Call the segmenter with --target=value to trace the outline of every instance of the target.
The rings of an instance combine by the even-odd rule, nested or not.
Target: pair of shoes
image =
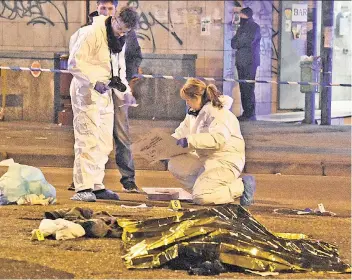
[[[123,184],[123,188],[125,192],[135,193],[139,193],[139,190],[136,184],[134,184],[136,183],[132,181],[128,181],[124,183]]]
[[[250,117],[242,115],[237,118],[239,122],[240,121],[256,121],[256,115],[248,116]]]
[[[73,182],[72,182],[70,186],[69,185],[68,190],[73,191],[75,191],[75,186]]]
[[[79,201],[90,202],[95,202],[97,198],[95,194],[93,192],[89,191],[81,191],[83,192],[78,192],[74,194],[71,198],[71,200]]]
[[[93,191],[97,199],[110,200],[120,200],[118,194],[110,190],[105,189],[101,189],[103,190]]]
[[[244,191],[241,197],[240,198],[240,205],[243,206],[249,206],[254,203],[254,195],[256,188],[256,182],[254,176],[248,175],[247,176],[243,176],[242,179],[244,186]]]

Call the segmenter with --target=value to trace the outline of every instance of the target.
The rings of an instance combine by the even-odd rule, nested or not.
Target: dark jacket
[[[138,42],[136,32],[132,29],[126,36],[126,49],[125,53],[126,69],[126,77],[127,81],[131,80],[133,75],[138,74],[138,69],[141,63],[143,58],[142,56],[141,49]]]
[[[133,75],[138,74],[138,69],[143,59],[140,46],[139,45],[136,34],[134,30],[131,30],[126,36],[126,48],[125,52],[126,72],[126,78],[128,82],[132,79]],[[89,14],[89,20],[88,25],[92,24],[93,20],[93,17],[98,16],[98,12],[94,11],[93,13]]]
[[[231,47],[236,50],[236,64],[243,67],[249,65],[255,68],[260,65],[260,43],[261,37],[260,28],[258,24],[254,22],[251,17],[247,22],[239,27],[235,35],[231,41]]]

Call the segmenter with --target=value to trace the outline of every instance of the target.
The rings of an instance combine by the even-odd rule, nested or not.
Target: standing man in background
[[[115,145],[115,158],[117,166],[121,175],[120,181],[125,191],[130,192],[139,192],[135,182],[135,170],[133,156],[130,147],[131,143],[129,131],[128,112],[128,106],[123,106],[123,100],[121,100],[115,95],[113,95],[114,109],[114,128],[113,133]],[[132,77],[137,73],[142,60],[142,55],[135,31],[133,29],[125,35],[126,39],[125,61],[126,63],[126,78],[131,87],[132,94],[135,92],[133,87],[137,79]],[[102,15],[107,16],[112,16],[115,14],[118,3],[116,0],[97,0],[97,10],[93,12],[89,15],[89,20],[88,25],[92,24],[94,17]],[[75,189],[72,184],[69,189]]]
[[[256,72],[257,67],[260,65],[260,46],[261,34],[259,25],[253,21],[253,12],[251,8],[247,7],[241,10],[240,15],[240,26],[231,41],[231,47],[236,50],[236,66],[238,74],[238,78],[241,80],[255,80]],[[255,105],[255,83],[240,83],[241,100],[243,111],[242,115],[238,119],[239,121],[250,120],[256,120]]]

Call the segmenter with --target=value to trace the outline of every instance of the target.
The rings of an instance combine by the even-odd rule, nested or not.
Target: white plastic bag
[[[40,169],[31,166],[23,165],[16,163],[12,163],[7,166],[9,166],[8,170],[0,179],[0,193],[2,193],[3,199],[7,199],[8,203],[13,203],[17,201],[20,197],[30,194],[34,194],[39,195],[43,194],[45,198],[50,198],[48,197],[56,198],[56,189],[50,184],[46,180],[43,174]]]

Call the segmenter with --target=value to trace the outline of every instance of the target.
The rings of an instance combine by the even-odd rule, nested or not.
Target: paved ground
[[[51,124],[20,122],[0,122],[0,159],[4,157],[5,152],[19,163],[41,167],[48,181],[56,187],[58,194],[58,204],[54,206],[12,206],[0,207],[0,278],[167,278],[188,278],[188,273],[165,270],[128,271],[120,260],[124,252],[122,242],[116,239],[88,239],[84,238],[68,241],[47,240],[41,243],[29,241],[31,230],[38,227],[44,211],[72,207],[77,205],[90,207],[95,210],[106,210],[119,217],[143,218],[170,215],[166,202],[153,203],[154,207],[144,210],[133,210],[121,208],[121,204],[134,205],[144,202],[152,206],[143,194],[123,194],[118,182],[119,176],[116,170],[112,154],[108,167],[106,183],[108,187],[121,193],[121,202],[75,203],[68,199],[73,194],[65,189],[72,179],[72,169],[63,167],[72,167],[73,157],[73,128]],[[329,126],[303,125],[296,123],[277,123],[258,121],[241,123],[241,127],[246,143],[246,165],[245,172],[260,175],[256,175],[258,186],[255,205],[249,208],[254,216],[270,230],[277,232],[305,233],[314,238],[333,243],[339,247],[342,259],[351,262],[351,126]],[[160,163],[153,165],[136,156],[137,182],[138,186],[180,186],[166,170],[166,166]],[[131,120],[131,133],[133,142],[154,127],[171,132],[179,123],[171,121],[151,121]],[[336,212],[338,217],[329,217],[281,215],[272,213],[275,208],[316,208],[318,203],[323,203],[326,210]],[[281,274],[277,278],[316,278],[350,278],[350,275],[316,274]],[[236,273],[222,275],[218,278],[247,278],[252,276]],[[3,166],[0,170],[0,176],[7,170]],[[183,204],[186,208],[195,206]]]
[[[246,143],[246,163],[245,172],[250,173],[300,175],[345,176],[349,176],[351,169],[351,126],[331,126],[303,125],[296,123],[277,123],[261,121],[255,122],[244,122],[240,124]],[[73,132],[72,127],[66,127],[53,124],[18,122],[6,122],[0,122],[0,152],[5,152],[16,161],[21,163],[36,166],[72,167],[73,159]],[[171,121],[131,120],[131,133],[133,142],[152,128],[157,128],[171,132],[176,128],[179,122]],[[159,163],[152,165],[137,156],[135,158],[136,168],[142,170],[166,170],[165,164]],[[112,154],[107,168],[115,168]]]
[[[118,182],[119,176],[117,170],[108,170],[105,182],[106,186],[120,193],[121,201],[113,202],[79,203],[68,200],[73,193],[65,189],[71,181],[72,169],[68,168],[42,168],[44,174],[49,182],[57,188],[58,204],[53,206],[6,206],[0,207],[0,278],[8,279],[31,278],[63,278],[110,279],[115,278],[145,279],[156,278],[161,279],[190,278],[186,272],[163,269],[145,270],[127,270],[120,259],[124,252],[121,240],[117,239],[94,239],[82,238],[65,241],[46,240],[42,242],[33,242],[29,241],[31,229],[37,228],[43,216],[44,211],[80,206],[89,207],[95,210],[105,210],[118,217],[138,218],[167,216],[172,214],[167,208],[167,202],[156,203],[159,206],[141,210],[121,208],[122,204],[134,205],[144,202],[152,206],[143,194],[126,194],[121,192],[121,187]],[[304,233],[315,239],[326,241],[337,245],[343,260],[351,264],[351,176],[344,177],[336,176],[294,176],[262,174],[256,175],[257,183],[256,204],[249,208],[252,214],[271,231],[276,232]],[[180,187],[179,183],[173,179],[169,172],[153,171],[137,171],[137,182],[139,186],[170,186]],[[335,212],[337,217],[299,216],[274,214],[273,210],[277,208],[286,208],[303,209],[307,207],[316,208],[318,203],[323,203],[326,210]],[[351,274],[328,274],[324,273],[288,274],[283,273],[274,278],[285,279],[334,279],[341,278],[350,279]],[[216,278],[263,278],[259,276],[246,275],[239,273],[225,273]],[[0,167],[0,177],[7,169]],[[186,208],[196,206],[183,204]],[[200,277],[192,276],[192,279]]]

